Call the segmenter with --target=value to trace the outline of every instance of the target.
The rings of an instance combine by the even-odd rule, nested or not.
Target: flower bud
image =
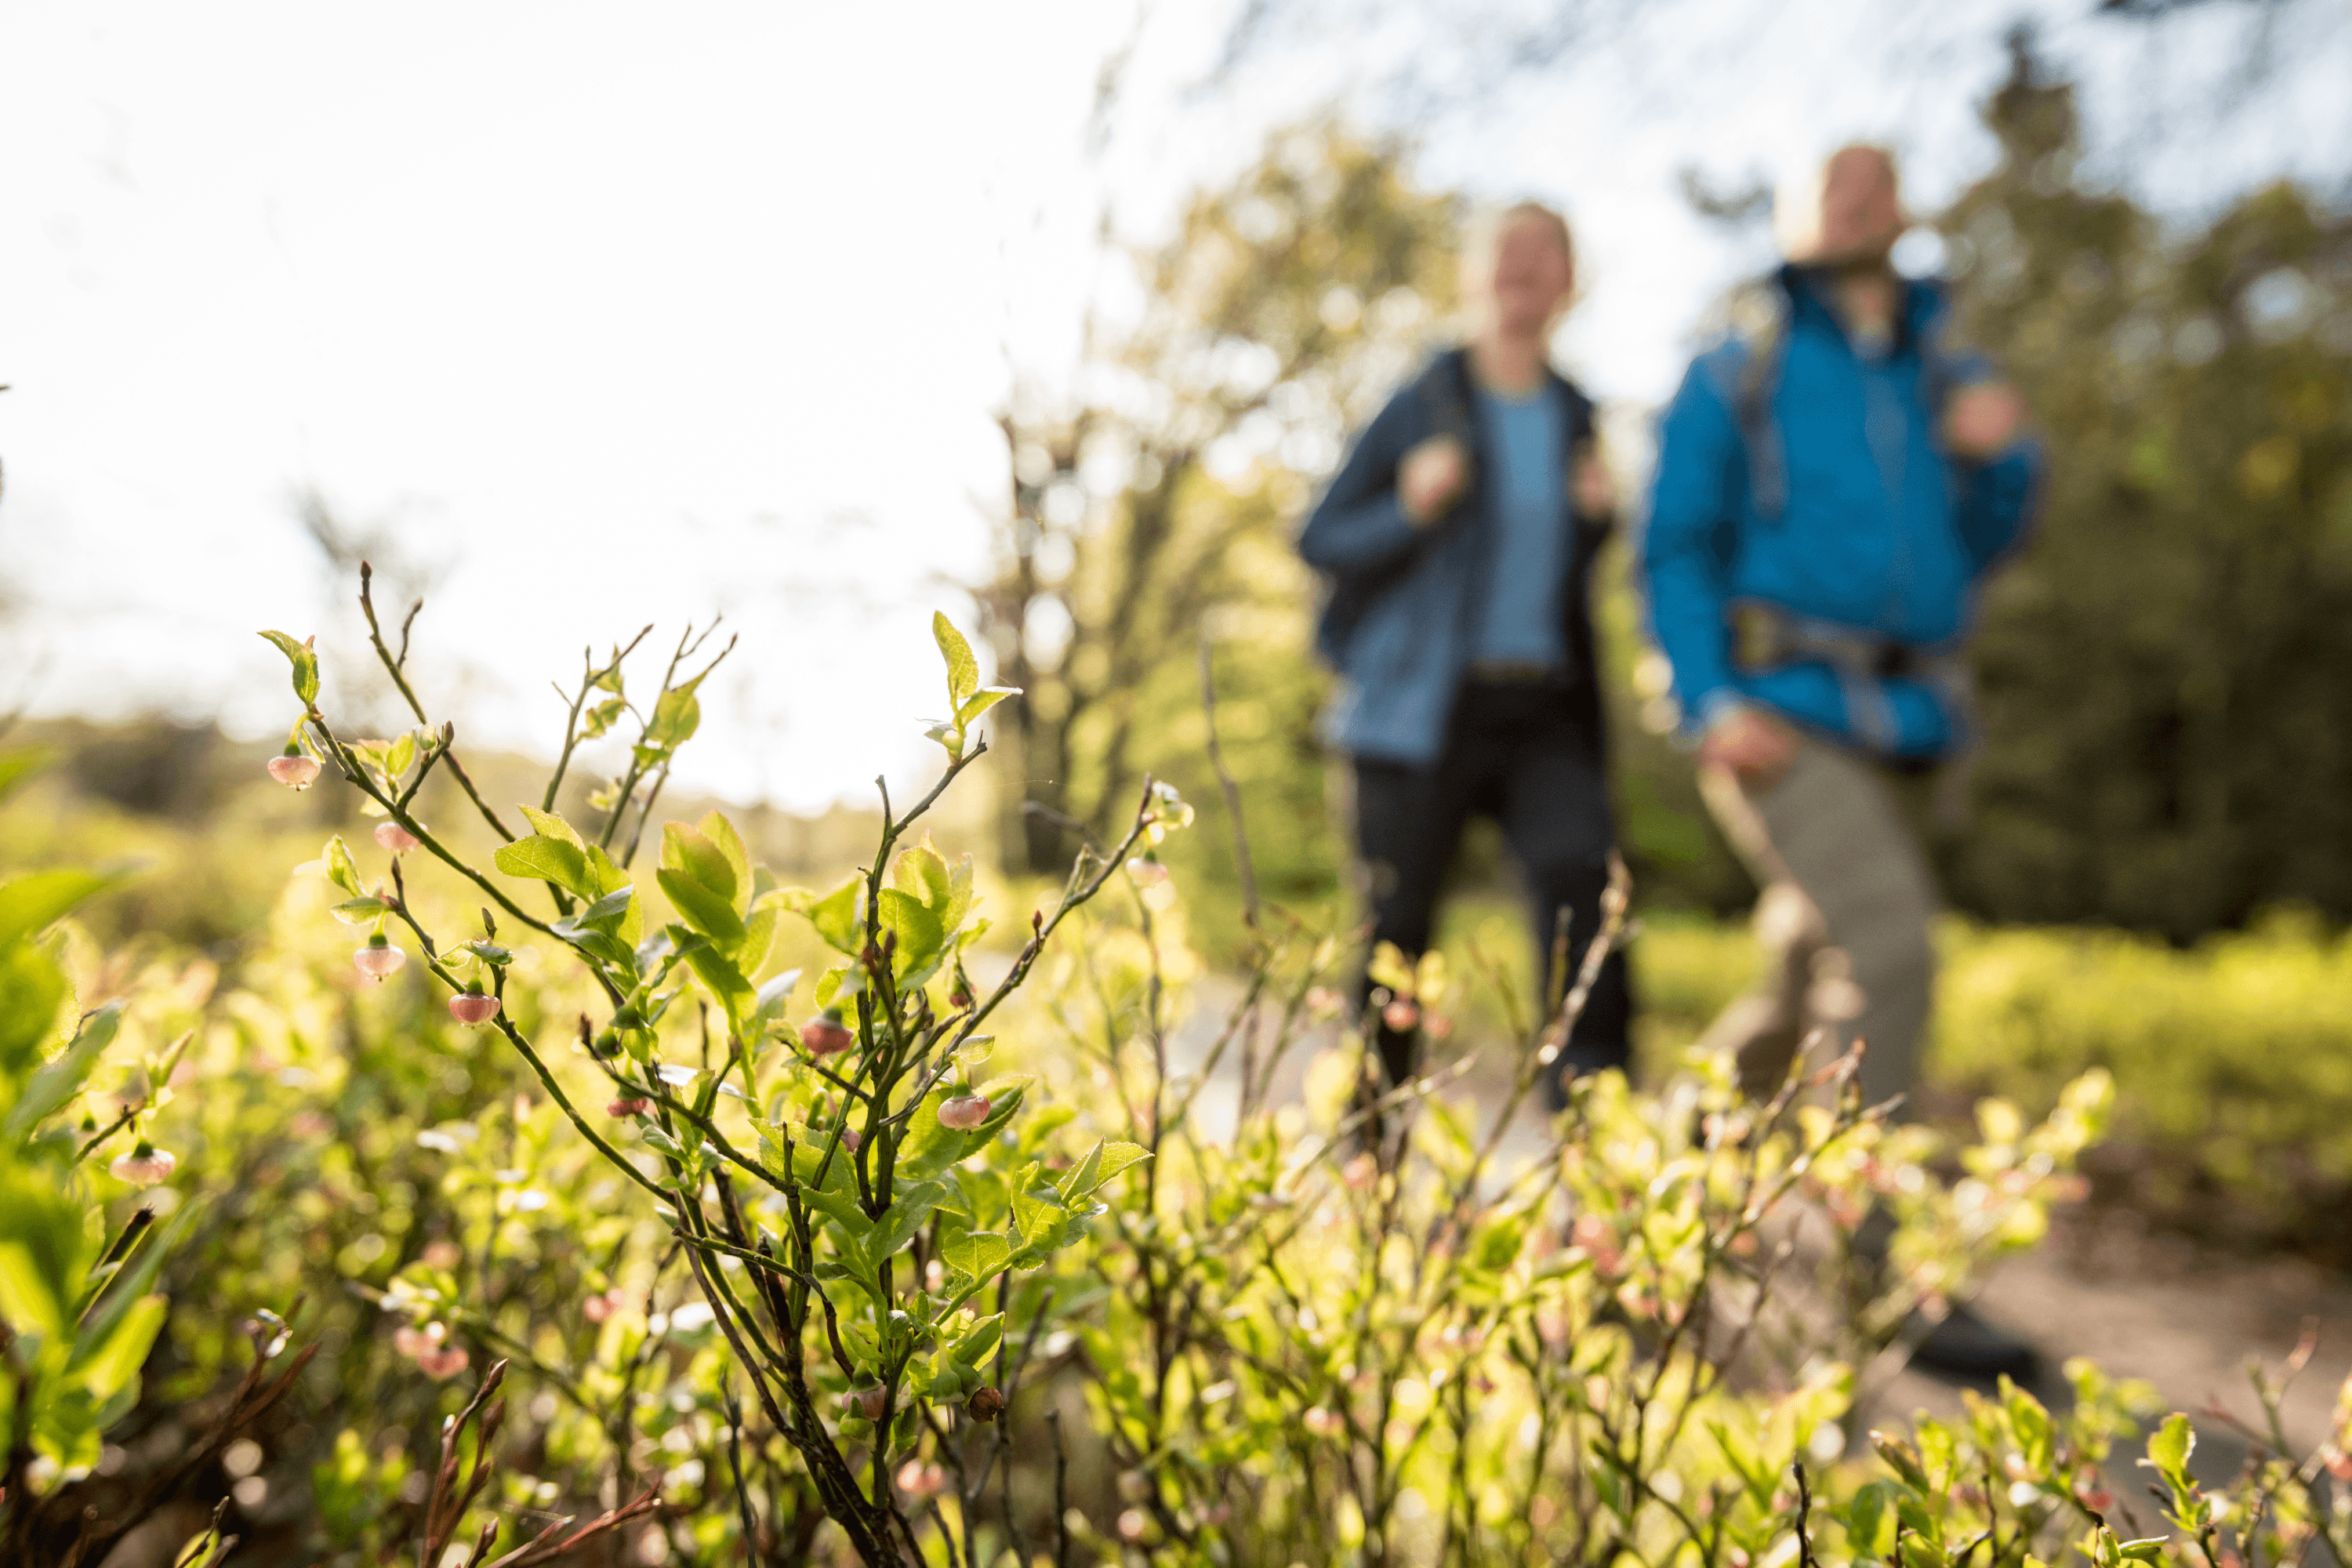
[[[134,1186],[144,1187],[153,1185],[169,1179],[176,1166],[176,1157],[169,1152],[158,1149],[142,1138],[130,1152],[116,1157],[109,1166],[110,1173],[118,1179]]]
[[[1168,869],[1154,855],[1129,858],[1126,864],[1127,873],[1139,887],[1151,888],[1162,885],[1170,879]]]
[[[844,1397],[845,1405],[851,1414],[861,1416],[869,1421],[878,1420],[883,1413],[886,1391],[879,1384],[852,1389]]]
[[[803,1047],[811,1056],[819,1057],[835,1054],[849,1048],[854,1042],[854,1035],[845,1025],[840,1008],[832,1007],[801,1027],[800,1037]]]
[[[615,1098],[607,1104],[608,1114],[616,1117],[636,1116],[645,1114],[649,1108],[650,1102],[648,1099],[642,1097]]]
[[[949,1099],[940,1105],[937,1114],[940,1126],[958,1131],[970,1131],[979,1127],[988,1119],[992,1109],[991,1102],[985,1096],[967,1095]]]
[[[1419,1025],[1421,1014],[1418,1006],[1409,999],[1398,998],[1389,1002],[1382,1009],[1381,1020],[1387,1029],[1399,1033],[1410,1032]]]
[[[446,1238],[437,1238],[425,1246],[421,1254],[422,1260],[429,1267],[441,1269],[454,1268],[462,1259],[462,1253],[457,1243]]]
[[[1001,1390],[992,1385],[981,1388],[972,1394],[967,1404],[967,1412],[974,1419],[983,1423],[992,1422],[1005,1410],[1007,1401]]]
[[[268,770],[274,781],[298,790],[308,788],[321,770],[318,760],[301,753],[299,750],[289,748],[287,752],[269,761]]]
[[[841,1139],[843,1146],[852,1153],[858,1152],[862,1146],[862,1135],[856,1129],[845,1127],[842,1131]]]
[[[623,1306],[622,1292],[616,1288],[587,1298],[582,1304],[582,1313],[591,1323],[603,1323]]]
[[[936,1497],[944,1489],[944,1472],[939,1464],[908,1459],[898,1470],[896,1478],[898,1488],[911,1499],[919,1502]]]
[[[1317,1406],[1306,1411],[1301,1417],[1301,1425],[1312,1435],[1323,1437],[1337,1436],[1345,1429],[1344,1420],[1339,1414],[1326,1407]]]
[[[378,825],[373,831],[374,841],[382,847],[397,856],[419,847],[420,840],[398,823],[387,821]]]
[[[362,973],[380,982],[400,970],[405,963],[405,952],[389,943],[380,931],[371,938],[367,944],[354,950],[353,960],[356,966]]]
[[[420,1370],[435,1381],[444,1381],[466,1369],[470,1360],[468,1352],[461,1347],[450,1346],[419,1354],[415,1359]]]
[[[501,1003],[498,997],[485,994],[475,984],[463,993],[452,996],[447,1003],[448,1013],[456,1021],[470,1026],[483,1024],[499,1012]]]
[[[1345,1008],[1344,999],[1339,992],[1328,986],[1315,986],[1308,991],[1304,999],[1305,1007],[1310,1018],[1318,1021],[1326,1021],[1339,1016]]]

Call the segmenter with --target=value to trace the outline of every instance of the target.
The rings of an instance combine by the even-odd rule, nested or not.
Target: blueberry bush
[[[2037,1243],[2110,1113],[2111,1087],[2096,1069],[2056,1087],[2046,1120],[1987,1099],[1959,1141],[1859,1101],[1852,1057],[1813,1052],[1769,1103],[1745,1102],[1718,1063],[1685,1061],[1652,1093],[1612,1075],[1580,1081],[1550,1125],[1523,1114],[1601,957],[1633,935],[1621,879],[1607,928],[1578,936],[1560,994],[1528,999],[1480,954],[1373,962],[1382,1009],[1461,1040],[1465,1048],[1405,1086],[1376,1084],[1361,1041],[1336,1016],[1348,937],[1252,900],[1236,931],[1198,932],[1160,852],[1192,811],[1157,784],[1023,919],[992,930],[982,907],[1013,895],[930,839],[936,805],[980,763],[998,690],[944,618],[938,779],[910,805],[887,800],[866,863],[834,886],[782,886],[726,814],[655,816],[721,646],[707,632],[587,658],[564,697],[566,735],[533,805],[494,803],[410,678],[405,629],[372,646],[413,725],[371,739],[323,709],[311,646],[282,634],[297,710],[269,786],[359,802],[234,955],[93,938],[72,911],[121,875],[47,866],[0,883],[0,1562],[89,1564],[119,1549],[190,1564],[870,1563],[1675,1563],[1717,1568],[2180,1562],[2226,1568],[2346,1559],[2352,1393],[2327,1443],[2297,1452],[2279,1423],[2280,1372],[2258,1374],[2242,1473],[2221,1485],[2190,1473],[2191,1425],[2085,1363],[2069,1367],[2070,1405],[2009,1385],[1968,1401],[1963,1419],[1865,1429],[1906,1349],[2003,1254]],[[2127,1500],[2143,1436],[2155,1506]],[[613,753],[610,778],[568,776]]]

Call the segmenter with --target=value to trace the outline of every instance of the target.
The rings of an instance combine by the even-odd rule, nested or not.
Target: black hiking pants
[[[1391,942],[1411,959],[1428,947],[1444,877],[1471,816],[1496,819],[1528,895],[1542,997],[1549,995],[1552,934],[1561,908],[1570,911],[1569,958],[1571,977],[1596,931],[1613,835],[1595,704],[1560,685],[1473,682],[1457,695],[1441,759],[1428,767],[1360,759],[1355,764],[1358,847],[1368,882],[1373,942]],[[1610,955],[1554,1072],[1545,1075],[1545,1103],[1555,1110],[1565,1105],[1567,1078],[1629,1064],[1631,1002],[1622,952]],[[1409,1078],[1418,1066],[1419,1033],[1381,1026],[1379,1053],[1391,1085]],[[1371,990],[1368,976],[1359,985],[1360,1003]]]

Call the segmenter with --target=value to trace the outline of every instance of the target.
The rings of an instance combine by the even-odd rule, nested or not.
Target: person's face
[[[1490,278],[1486,280],[1497,328],[1509,336],[1541,331],[1566,301],[1574,288],[1574,266],[1554,226],[1540,217],[1528,214],[1510,222],[1496,237]]]
[[[1895,173],[1884,155],[1866,149],[1850,149],[1835,155],[1826,167],[1822,185],[1819,237],[1814,262],[1842,264],[1883,260],[1903,230],[1904,222]]]

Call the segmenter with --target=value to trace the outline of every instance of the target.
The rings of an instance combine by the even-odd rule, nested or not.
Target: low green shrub
[[[942,621],[950,710],[939,785],[883,822],[866,869],[835,889],[787,889],[753,866],[724,815],[654,827],[654,797],[698,719],[688,650],[634,699],[616,658],[584,673],[573,717],[635,738],[588,815],[471,801],[486,857],[417,814],[426,777],[458,773],[446,727],[362,741],[318,709],[310,650],[284,637],[302,711],[279,773],[296,782],[333,767],[382,810],[377,834],[330,838],[226,981],[207,958],[110,948],[72,927],[55,870],[0,885],[0,965],[11,978],[5,1089],[10,1204],[0,1205],[4,1560],[35,1568],[91,1560],[143,1519],[185,1541],[189,1563],[695,1563],[1389,1564],[1550,1561],[1770,1568],[1836,1559],[1937,1568],[2053,1559],[2285,1562],[2318,1538],[2352,1544],[2314,1485],[2351,1437],[2294,1460],[2265,1447],[2240,1484],[2206,1497],[2181,1469],[2186,1423],[2155,1438],[2169,1534],[2141,1527],[2107,1466],[2147,1398],[2082,1366],[2063,1416],[2011,1388],[1955,1423],[1862,1438],[1854,1412],[1916,1336],[2001,1253],[2034,1244],[2109,1112],[2103,1071],[2053,1089],[2045,1121],[1988,1100],[1966,1140],[1888,1122],[1856,1099],[1850,1061],[1811,1060],[1770,1105],[1741,1102],[1718,1063],[1685,1062],[1643,1094],[1612,1075],[1580,1084],[1554,1143],[1502,1133],[1583,993],[1524,1003],[1501,976],[1486,1053],[1376,1093],[1360,1044],[1323,1026],[1346,956],[1337,937],[1261,908],[1204,947],[1245,954],[1238,997],[1204,980],[1182,900],[1150,849],[1191,814],[1163,789],[1144,792],[1121,843],[1086,849],[1064,889],[986,963],[971,873],[912,831],[980,753],[978,670]],[[1472,1005],[1472,962],[1381,971],[1393,1000],[1439,1021]],[[1738,949],[1721,934],[1661,977],[1697,999]],[[1476,1071],[1507,1086],[1506,1114],[1462,1092]],[[152,1236],[110,1279],[89,1264]]]

